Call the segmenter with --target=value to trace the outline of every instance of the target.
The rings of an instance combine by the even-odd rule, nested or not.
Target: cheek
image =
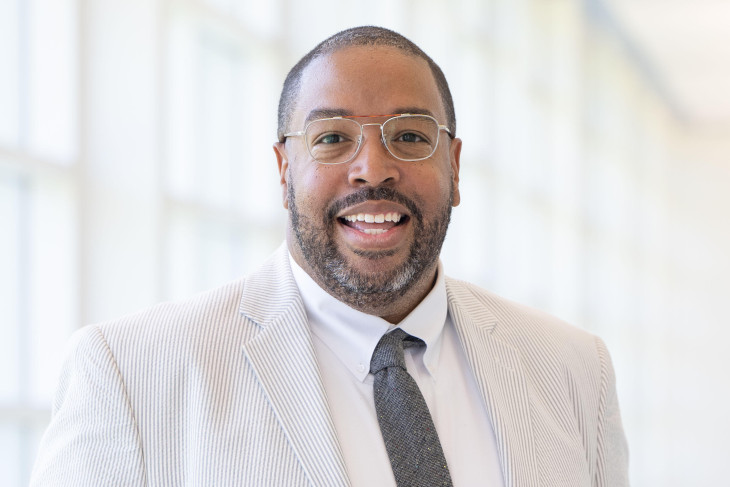
[[[293,189],[296,195],[296,200],[299,207],[303,210],[305,206],[309,209],[320,211],[334,198],[337,186],[331,171],[327,171],[328,167],[317,166],[313,168],[307,168],[304,171],[301,166],[296,170],[292,170],[292,177]]]
[[[439,168],[424,166],[423,170],[413,174],[412,181],[412,188],[427,202],[436,202],[441,200],[443,196],[451,194],[452,178],[452,172],[450,167],[439,167]]]

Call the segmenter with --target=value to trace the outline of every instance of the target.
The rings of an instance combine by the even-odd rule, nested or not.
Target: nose
[[[400,177],[400,170],[398,162],[388,151],[381,139],[382,135],[377,123],[373,126],[363,126],[363,139],[358,155],[349,163],[348,182],[354,186],[370,186],[375,187],[386,184],[392,184],[398,181]]]

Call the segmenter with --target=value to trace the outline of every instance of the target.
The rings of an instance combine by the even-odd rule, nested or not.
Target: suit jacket
[[[235,486],[246,485],[337,486],[350,483],[331,417],[322,382],[301,297],[290,270],[284,246],[259,270],[246,278],[182,302],[162,304],[118,320],[81,329],[73,336],[54,401],[52,421],[42,441],[31,481],[32,486]],[[447,278],[448,307],[495,431],[500,463],[506,486],[625,486],[627,482],[627,449],[620,418],[609,355],[601,340],[537,311],[507,301],[472,285]]]

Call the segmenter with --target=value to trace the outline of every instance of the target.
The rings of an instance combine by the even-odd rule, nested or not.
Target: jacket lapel
[[[528,386],[519,355],[515,348],[496,337],[493,332],[499,325],[493,313],[466,288],[454,281],[447,279],[447,290],[449,311],[483,397],[495,434],[505,486],[512,487],[526,485],[539,486]]]
[[[317,363],[304,307],[290,269],[286,247],[282,246],[269,262],[246,280],[240,307],[241,313],[258,324],[260,332],[243,345],[243,350],[261,385],[291,445],[312,485],[349,485],[344,459],[336,436]]]

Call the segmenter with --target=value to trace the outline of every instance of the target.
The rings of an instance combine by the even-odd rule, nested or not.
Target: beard
[[[434,218],[426,221],[417,204],[402,194],[390,188],[364,188],[330,204],[323,213],[321,219],[314,215],[304,215],[299,212],[296,202],[296,191],[293,185],[289,184],[287,196],[292,230],[305,261],[316,275],[312,277],[332,296],[356,309],[372,310],[394,303],[408,292],[438,260],[450,220],[453,200],[453,182],[449,197],[438,210]],[[413,227],[413,239],[404,262],[388,270],[360,271],[352,266],[338,249],[334,236],[338,224],[336,215],[345,208],[369,200],[387,200],[401,204],[408,209]],[[366,251],[355,250],[357,256],[374,261],[394,255],[395,250]]]

